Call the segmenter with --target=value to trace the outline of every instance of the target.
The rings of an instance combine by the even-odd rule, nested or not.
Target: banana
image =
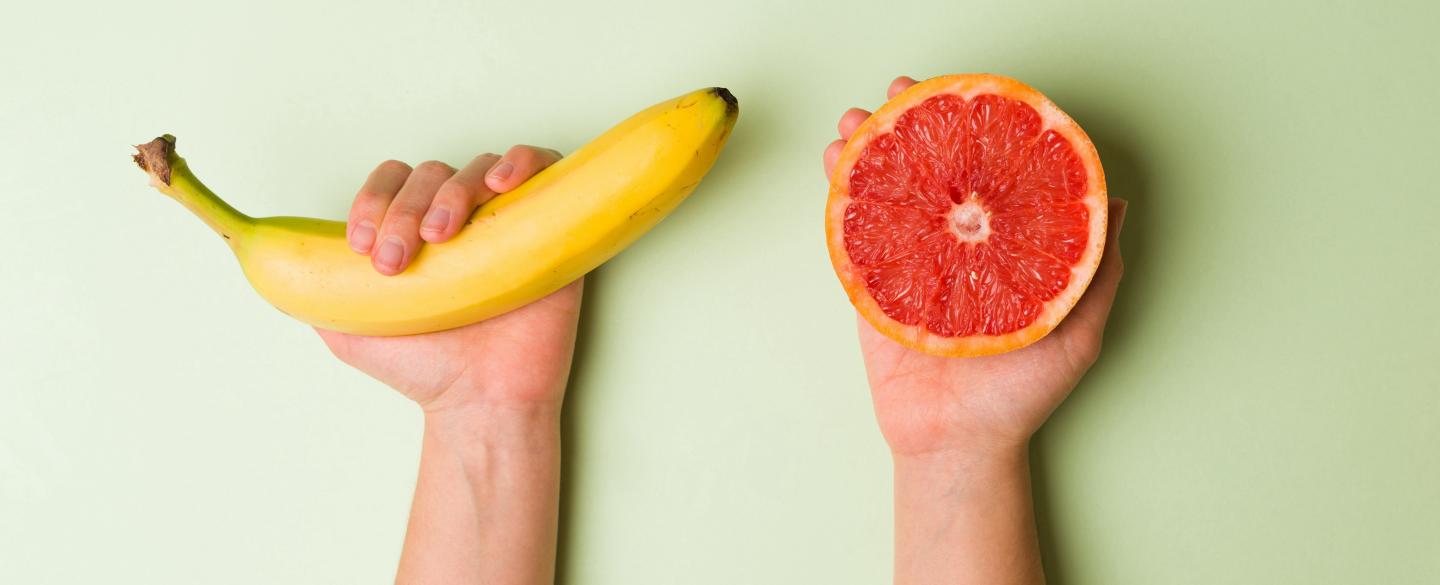
[[[449,329],[494,317],[550,294],[610,259],[659,222],[693,191],[718,157],[738,116],[738,101],[724,88],[707,88],[659,103],[625,120],[512,191],[495,197],[477,209],[466,226],[449,242],[425,245],[403,274],[385,277],[373,270],[368,258],[348,249],[343,222],[297,217],[250,218],[224,202],[193,175],[187,162],[174,152],[174,137],[167,135],[137,147],[136,162],[150,175],[152,186],[183,204],[225,239],[254,289],[278,310],[314,326],[353,334],[385,336],[408,335]]]

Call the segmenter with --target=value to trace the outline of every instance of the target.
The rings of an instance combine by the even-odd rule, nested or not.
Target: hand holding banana
[[[179,201],[226,239],[253,287],[281,312],[321,328],[360,335],[408,335],[449,329],[484,320],[539,299],[601,265],[659,222],[696,187],[719,155],[739,113],[735,98],[722,88],[708,88],[657,104],[627,119],[515,189],[484,202],[470,217],[433,218],[418,230],[428,240],[446,242],[423,247],[401,245],[398,252],[384,234],[354,233],[361,229],[386,231],[377,221],[361,222],[348,233],[344,222],[294,217],[251,218],[232,208],[202,184],[174,149],[174,138],[166,135],[140,147],[134,160],[150,174],[154,187]],[[373,249],[370,260],[356,253],[362,247]],[[359,202],[352,216],[365,213]]]

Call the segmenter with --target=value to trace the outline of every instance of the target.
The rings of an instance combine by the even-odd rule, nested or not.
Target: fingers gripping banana
[[[477,209],[466,227],[448,243],[425,245],[405,273],[387,277],[375,272],[368,259],[347,247],[343,222],[295,217],[251,218],[232,208],[196,179],[185,160],[174,153],[174,138],[168,135],[141,146],[135,158],[157,189],[182,203],[227,240],[251,285],[269,302],[288,315],[321,328],[363,335],[408,335],[448,329],[487,319],[538,299],[566,285],[608,260],[660,221],[694,189],[716,160],[739,114],[735,98],[723,88],[708,88],[657,104],[629,118],[512,191],[495,197]]]

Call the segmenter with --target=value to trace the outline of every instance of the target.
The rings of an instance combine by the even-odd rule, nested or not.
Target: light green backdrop
[[[1045,429],[1034,447],[1041,528],[1051,580],[1060,584],[1435,583],[1440,579],[1440,292],[1439,48],[1434,7],[1221,1],[1192,6],[1151,2],[870,2],[552,3],[160,2],[17,3],[0,18],[0,316],[0,583],[382,583],[391,579],[418,454],[419,416],[402,398],[333,360],[309,331],[272,310],[247,287],[224,245],[176,204],[148,189],[127,146],[170,131],[203,178],[248,213],[341,217],[362,176],[381,159],[460,161],[522,141],[570,150],[639,107],[701,86],[727,85],[743,111],[731,144],[707,182],[671,218],[591,279],[568,418],[562,582],[579,585],[886,583],[890,564],[889,459],[872,421],[849,309],[823,250],[821,153],[844,107],[877,105],[891,77],[985,70],[1017,76],[1048,93],[1096,138],[1114,195],[1132,200],[1123,242],[1129,268],[1102,360]]]

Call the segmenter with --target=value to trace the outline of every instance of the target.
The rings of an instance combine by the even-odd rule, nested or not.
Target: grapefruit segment
[[[1039,92],[1015,80],[990,74],[942,76],[914,85],[880,108],[856,130],[843,149],[833,172],[827,209],[827,240],[835,270],[858,312],[882,333],[914,349],[945,356],[979,356],[1009,351],[1036,341],[1052,330],[1077,302],[1098,267],[1105,237],[1106,196],[1103,172],[1094,147],[1079,126]]]

